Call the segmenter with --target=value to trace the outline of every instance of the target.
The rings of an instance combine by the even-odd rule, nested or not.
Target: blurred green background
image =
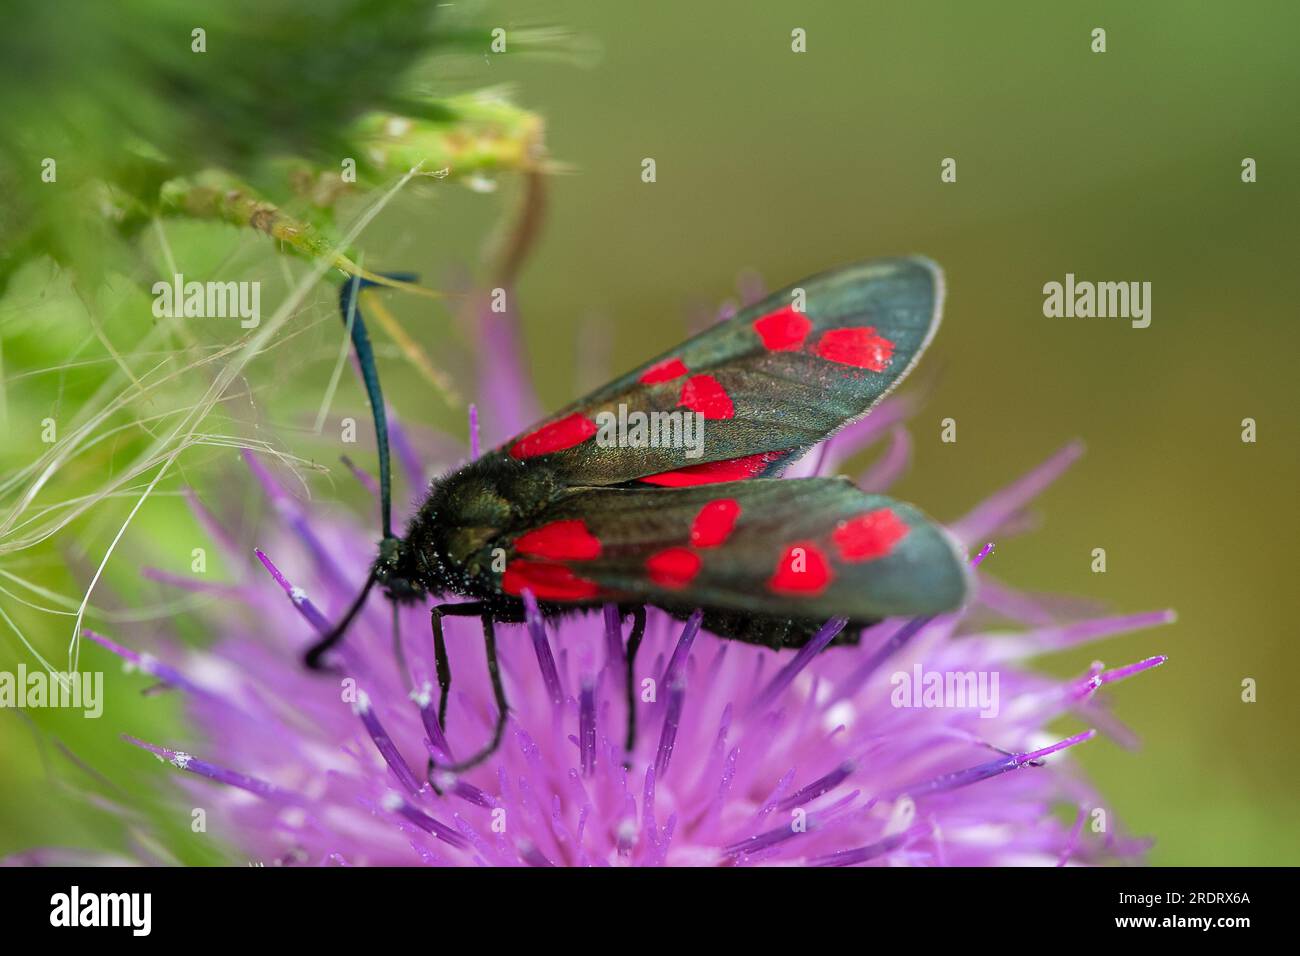
[[[445,73],[455,90],[510,83],[515,100],[545,118],[549,154],[568,168],[548,179],[548,218],[518,290],[527,355],[547,408],[681,340],[693,315],[736,295],[737,276],[754,271],[773,287],[854,259],[914,252],[934,257],[948,274],[946,321],[917,378],[930,384],[914,427],[914,467],[896,492],[942,519],[954,518],[1076,436],[1089,453],[1041,499],[1042,529],[1000,543],[991,573],[1018,587],[1098,598],[1120,612],[1175,607],[1179,622],[1043,661],[1053,673],[1076,673],[1098,658],[1112,666],[1167,652],[1169,664],[1114,691],[1114,711],[1143,738],[1137,753],[1100,740],[1077,753],[1129,830],[1154,837],[1153,864],[1300,864],[1296,747],[1295,554],[1300,273],[1296,235],[1300,8],[1291,3],[721,3],[597,4],[573,2],[492,4],[481,19],[488,27],[564,26],[583,41],[563,57],[483,53],[459,57]],[[0,712],[0,854],[39,845],[122,846],[124,824],[84,806],[64,780],[90,781],[52,752],[52,733],[127,790],[147,817],[167,801],[166,773],[116,741],[118,731],[183,734],[175,699],[113,693],[101,721]],[[105,348],[60,277],[38,262],[19,274],[1,305],[9,471],[40,455],[39,420],[91,393],[110,368]],[[318,288],[295,319],[300,338],[255,360],[245,372],[260,412],[233,416],[282,448],[333,469],[307,476],[315,497],[367,505],[335,463],[338,448],[309,429],[338,352],[331,290]],[[476,264],[520,188],[504,174],[491,194],[456,186],[398,195],[357,243],[370,267],[417,270],[432,285]],[[175,493],[185,482],[211,498],[239,472],[228,449],[196,448],[135,518],[105,579],[123,606],[169,593],[134,580],[140,563],[185,572],[197,533]],[[54,541],[2,559],[25,578],[77,599],[134,500],[109,500]],[[263,238],[229,228],[175,221],[165,227],[172,253],[187,273],[222,270],[284,289],[284,262]],[[1044,318],[1042,286],[1070,272],[1081,279],[1152,282],[1152,326],[1135,330],[1124,320]],[[389,307],[472,398],[472,346],[447,308],[391,296]],[[405,419],[464,435],[464,409],[451,409],[388,347],[383,371],[390,400]],[[106,321],[105,339],[127,355],[151,325],[147,296],[126,291]],[[70,624],[0,598],[7,612],[44,654],[62,662]],[[138,647],[160,630],[149,622],[98,623]],[[332,413],[363,414],[365,400],[345,374]],[[183,610],[167,616],[183,639],[204,640],[201,616]],[[12,670],[21,654],[14,642],[0,644],[0,667]],[[939,421],[957,419],[958,442],[940,443]],[[957,183],[940,182],[940,160],[957,159]],[[116,671],[108,656],[88,648],[82,662]],[[1090,572],[1094,547],[1107,549],[1108,573]],[[176,849],[189,862],[218,859],[214,850]],[[1257,160],[1258,182],[1241,182],[1242,158]],[[67,487],[84,492],[96,476],[70,472]],[[1107,53],[1090,52],[1093,28],[1107,30]],[[1258,702],[1241,702],[1242,679],[1258,681]],[[1258,442],[1241,442],[1244,417],[1258,421]],[[85,360],[89,364],[16,379],[44,366]],[[791,52],[793,28],[807,31],[807,53]],[[641,182],[644,157],[656,159],[657,183]],[[184,844],[188,817],[169,835]],[[356,68],[385,70],[381,56]]]

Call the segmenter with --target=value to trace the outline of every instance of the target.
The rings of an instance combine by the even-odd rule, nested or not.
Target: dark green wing
[[[612,485],[638,480],[661,486],[681,486],[777,474],[793,458],[844,424],[863,415],[913,367],[939,325],[943,279],[929,260],[909,258],[875,261],[831,271],[779,291],[563,409],[544,424],[504,444],[502,452],[521,460],[544,456],[571,485]],[[702,440],[688,432],[684,412],[703,415]],[[649,419],[639,447],[635,414],[642,413]]]
[[[680,488],[589,488],[573,490],[548,509],[531,529],[506,541],[507,561],[501,584],[504,591],[518,596],[528,587],[538,599],[560,601],[631,600],[807,617],[844,615],[857,620],[939,613],[959,606],[967,592],[968,572],[957,545],[940,527],[914,507],[883,496],[866,494],[843,478],[749,480]]]

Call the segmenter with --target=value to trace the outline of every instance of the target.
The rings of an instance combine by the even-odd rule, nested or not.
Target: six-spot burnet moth
[[[570,405],[541,424],[436,481],[401,538],[391,530],[388,449],[383,399],[357,295],[367,283],[354,277],[342,289],[341,300],[374,414],[380,465],[383,541],[366,585],[341,622],[305,656],[313,668],[342,636],[376,582],[398,603],[451,594],[465,600],[434,605],[431,612],[443,725],[451,679],[441,624],[445,615],[480,617],[498,713],[494,737],[477,755],[443,769],[458,770],[478,764],[495,750],[504,732],[507,703],[497,667],[494,622],[521,622],[533,600],[545,616],[615,604],[633,622],[628,637],[629,751],[635,740],[632,665],[650,604],[723,636],[779,648],[802,646],[829,625],[846,641],[856,641],[863,627],[886,617],[931,615],[959,607],[969,589],[966,561],[945,531],[911,505],[861,491],[845,478],[779,478],[783,469],[840,427],[866,414],[913,367],[939,326],[943,287],[940,271],[926,259],[877,260],[827,272],[772,295]],[[690,411],[704,416],[705,440],[689,461],[681,447],[612,447],[596,440],[599,418],[622,407],[652,412]]]

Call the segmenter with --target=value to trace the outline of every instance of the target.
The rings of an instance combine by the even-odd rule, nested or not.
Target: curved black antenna
[[[386,540],[392,538],[391,517],[391,487],[389,441],[384,400],[368,332],[359,306],[358,297],[361,289],[378,284],[354,274],[340,289],[340,306],[343,322],[351,331],[351,338],[371,407],[374,421],[379,461],[382,536]],[[387,273],[385,277],[397,281],[414,283],[418,277],[404,273]]]
[[[344,325],[348,328],[372,411],[378,452],[382,535],[384,544],[394,540],[391,525],[391,479],[389,441],[384,400],[368,332],[359,306],[358,297],[361,289],[379,284],[354,274],[340,289],[340,308]],[[363,588],[339,623],[308,649],[304,656],[305,665],[314,670],[322,669],[321,657],[332,647],[340,641],[363,606],[377,579],[376,570],[372,568]],[[419,277],[406,273],[388,273],[383,276],[401,282],[415,283]]]

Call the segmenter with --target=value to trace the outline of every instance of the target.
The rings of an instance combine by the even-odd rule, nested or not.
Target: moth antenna
[[[344,324],[348,328],[372,411],[375,428],[379,462],[380,497],[382,534],[384,539],[392,539],[391,516],[391,478],[389,441],[384,400],[369,335],[360,308],[358,299],[361,289],[380,284],[355,274],[340,289],[340,307]],[[417,276],[401,273],[388,273],[383,277],[400,282],[414,283]]]
[[[372,570],[359,594],[340,621],[305,652],[304,663],[310,670],[322,670],[321,657],[343,638],[352,622],[360,611],[377,579],[376,572]]]
[[[391,521],[391,474],[389,440],[384,400],[368,332],[358,303],[359,291],[370,286],[391,284],[416,282],[417,276],[403,273],[388,273],[369,279],[355,273],[340,289],[340,307],[343,321],[349,332],[372,410],[379,460],[379,475],[382,535],[385,543],[393,540]],[[377,569],[373,567],[361,591],[339,623],[308,649],[304,656],[304,662],[309,669],[320,670],[322,656],[342,639],[364,604],[377,579]]]

